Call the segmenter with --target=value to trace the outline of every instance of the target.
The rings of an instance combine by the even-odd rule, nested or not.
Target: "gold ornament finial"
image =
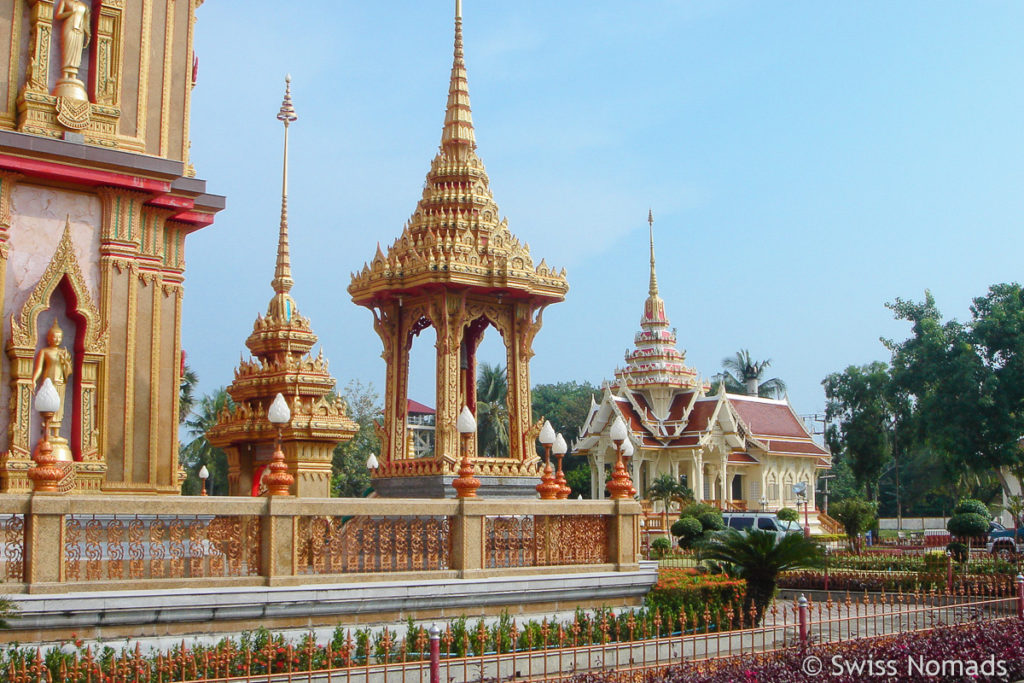
[[[658,290],[655,266],[655,254],[653,234],[653,214],[652,209],[649,209],[648,221],[649,225],[650,245],[650,277],[649,292],[650,296],[658,296]]]
[[[462,25],[462,11],[461,0],[456,0],[455,32],[454,55],[441,146],[444,151],[454,152],[460,148],[476,149],[474,128],[472,120],[466,67],[464,59]]]
[[[290,92],[290,86],[291,78],[289,73],[286,77],[286,91],[278,114],[276,118],[284,123],[284,141],[282,187],[282,196],[278,251],[274,278],[271,285],[277,294],[285,294],[289,292],[294,282],[291,275],[288,236],[287,209],[288,177],[288,130],[291,123],[295,122],[298,118],[293,105]]]

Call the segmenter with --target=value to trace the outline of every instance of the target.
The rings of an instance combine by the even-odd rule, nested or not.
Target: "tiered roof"
[[[484,164],[477,154],[463,50],[461,7],[457,6],[455,24],[455,42],[446,113],[439,150],[430,165],[421,199],[402,232],[384,254],[379,244],[374,258],[357,273],[353,273],[349,291],[356,303],[369,306],[406,294],[416,294],[433,285],[463,285],[489,292],[500,292],[512,298],[527,297],[555,302],[563,300],[568,290],[564,269],[556,270],[542,261],[535,266],[527,244],[522,244],[509,230],[507,219],[499,218],[499,209],[493,198]]]

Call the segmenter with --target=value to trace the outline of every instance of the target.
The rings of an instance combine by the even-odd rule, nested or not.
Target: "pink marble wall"
[[[94,195],[20,183],[12,190],[11,221],[3,307],[3,337],[9,339],[11,316],[18,314],[52,259],[64,230],[66,220],[70,218],[73,246],[87,287],[94,303],[99,304],[99,251],[102,210],[100,199]],[[69,333],[72,329],[64,315],[64,299],[58,295],[59,301],[54,300],[55,306],[40,316],[38,348],[45,344],[45,334],[56,313]],[[10,398],[10,369],[8,356],[4,352],[0,361],[0,406],[8,407]],[[8,450],[9,409],[0,410],[0,452]],[[71,335],[65,333],[65,346],[71,342]]]

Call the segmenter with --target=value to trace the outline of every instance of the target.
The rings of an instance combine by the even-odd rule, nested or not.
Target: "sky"
[[[798,414],[824,410],[823,377],[848,366],[889,359],[880,337],[903,339],[911,332],[884,307],[897,298],[920,300],[929,288],[945,316],[968,319],[970,302],[993,284],[1021,280],[1024,232],[1024,2],[797,2],[643,0],[621,1],[464,0],[465,50],[478,148],[502,214],[536,259],[567,269],[570,290],[564,302],[547,308],[531,366],[532,383],[611,380],[639,325],[648,283],[648,208],[654,209],[659,288],[688,364],[709,379],[740,348],[772,363],[766,375],[784,378]],[[270,301],[280,206],[282,127],[276,118],[288,72],[298,119],[290,131],[289,216],[295,300],[311,322],[340,387],[356,379],[383,392],[384,364],[369,310],[353,305],[347,291],[350,275],[398,236],[413,211],[440,138],[452,56],[453,0],[397,0],[390,2],[207,2],[198,9],[194,44],[200,63],[191,109],[192,162],[211,193],[227,195],[227,206],[212,225],[188,237],[183,343],[203,394],[230,383],[254,320]],[[414,346],[410,397],[433,405],[433,339],[422,336]],[[493,329],[481,350],[481,360],[504,363]]]

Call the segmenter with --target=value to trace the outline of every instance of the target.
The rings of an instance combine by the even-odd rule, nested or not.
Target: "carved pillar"
[[[437,400],[435,423],[435,456],[455,458],[459,452],[458,433],[454,427],[463,402],[459,389],[460,361],[460,350],[462,339],[462,325],[448,317],[451,323],[438,330],[436,346],[437,354],[436,396]]]
[[[93,11],[95,15],[95,34],[91,45],[92,59],[90,78],[90,90],[93,95],[95,103],[102,105],[119,106],[121,97],[121,80],[123,8],[120,3],[107,0],[94,4]]]
[[[694,452],[693,469],[693,489],[694,497],[696,502],[703,502],[704,498],[704,483],[703,460],[703,454],[699,451]]]
[[[27,93],[35,93],[48,94],[49,88],[48,80],[50,68],[50,51],[52,43],[54,0],[29,0],[30,8],[29,63],[25,81],[19,99],[23,99]]]

